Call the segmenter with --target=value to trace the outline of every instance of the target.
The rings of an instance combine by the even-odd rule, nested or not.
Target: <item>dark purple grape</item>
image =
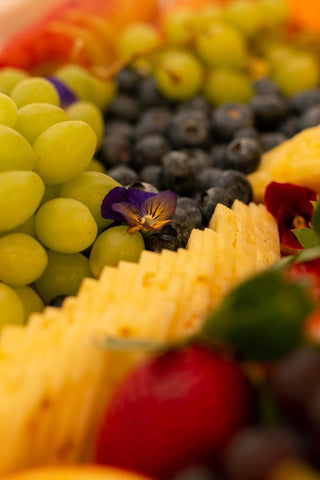
[[[304,444],[302,439],[294,432],[284,427],[257,427],[251,427],[241,431],[233,439],[229,445],[224,459],[225,469],[230,480],[268,480],[271,473],[282,461],[300,458],[304,453]]]
[[[274,396],[282,408],[283,412],[299,423],[304,420],[304,414],[307,405],[317,389],[320,388],[320,354],[316,349],[306,346],[297,350],[278,363],[273,372],[270,385]]]

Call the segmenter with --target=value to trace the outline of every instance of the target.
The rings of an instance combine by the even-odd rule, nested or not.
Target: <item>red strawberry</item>
[[[314,260],[302,263],[297,263],[290,267],[288,272],[289,278],[295,281],[304,281],[309,282],[311,290],[315,296],[317,300],[320,300],[320,258]]]
[[[242,427],[248,418],[250,401],[250,391],[245,377],[237,365],[202,346],[190,346],[183,349],[172,351],[152,360],[136,369],[119,388],[109,407],[98,442],[96,458],[99,463],[123,467],[141,472],[160,478],[167,478],[188,465],[200,463],[218,456],[237,430]]]

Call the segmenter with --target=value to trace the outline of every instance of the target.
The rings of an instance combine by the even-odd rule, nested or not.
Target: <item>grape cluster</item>
[[[113,227],[103,232],[112,222],[101,217],[101,203],[106,194],[119,183],[101,171],[100,165],[92,158],[101,144],[104,129],[103,116],[96,104],[104,105],[110,98],[110,85],[93,77],[79,67],[67,66],[57,72],[57,77],[63,77],[68,85],[72,85],[79,98],[68,106],[61,107],[59,91],[53,82],[43,78],[31,77],[15,69],[3,69],[0,73],[0,84],[6,93],[0,93],[0,308],[0,326],[8,323],[23,324],[31,312],[42,311],[44,304],[50,303],[57,306],[65,296],[76,294],[83,279],[94,275],[98,276],[104,265],[115,265],[122,259],[136,261],[144,247],[142,234],[129,235],[124,227]]]

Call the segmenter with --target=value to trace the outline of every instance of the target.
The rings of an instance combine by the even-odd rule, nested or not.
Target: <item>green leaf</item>
[[[312,224],[315,232],[320,238],[320,201],[316,201],[318,202],[314,202],[314,211],[312,219]],[[320,243],[320,240],[319,241]]]
[[[302,246],[307,249],[310,248],[320,245],[320,237],[313,228],[299,228],[292,231]]]
[[[280,358],[295,348],[302,342],[304,333],[304,321],[314,308],[314,304],[309,297],[305,286],[298,284],[290,283],[284,276],[281,271],[267,270],[250,279],[239,286],[228,295],[222,305],[210,315],[204,325],[203,333],[208,339],[234,349],[247,360],[260,361],[268,361]]]

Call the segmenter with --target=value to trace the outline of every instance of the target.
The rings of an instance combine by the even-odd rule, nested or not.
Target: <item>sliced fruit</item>
[[[316,126],[305,130],[299,133],[292,138],[284,142],[263,155],[260,166],[257,171],[249,175],[249,179],[253,187],[255,202],[263,201],[264,194],[266,186],[272,181],[276,181],[282,183],[287,182],[302,186],[308,187],[320,193],[320,166],[319,162],[320,150],[320,126]]]

